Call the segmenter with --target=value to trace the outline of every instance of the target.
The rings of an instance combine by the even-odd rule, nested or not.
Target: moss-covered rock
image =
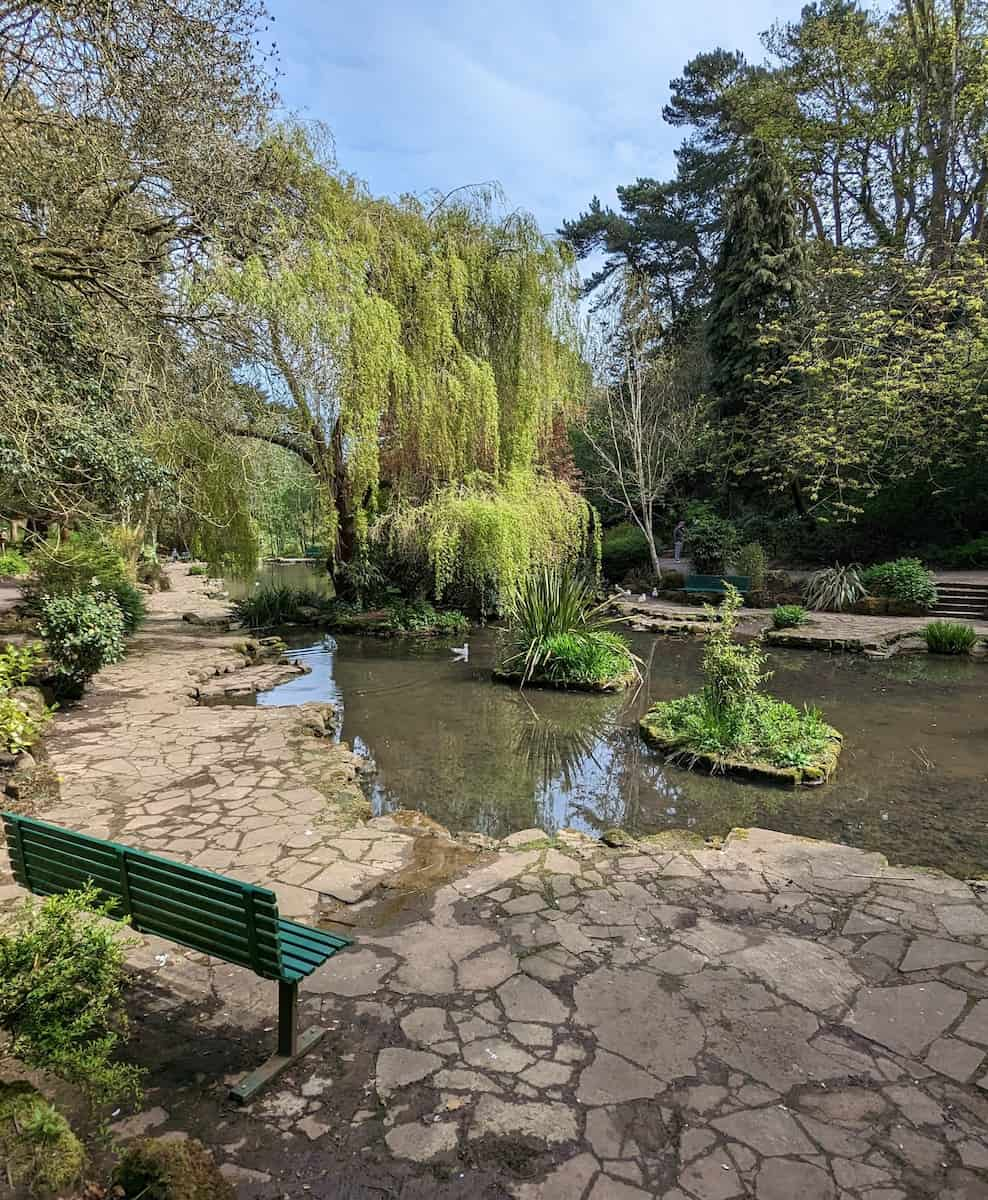
[[[62,1192],[79,1182],[87,1161],[84,1148],[64,1117],[27,1082],[0,1084],[0,1158],[14,1187],[23,1187],[38,1196],[47,1196]]]
[[[195,1139],[175,1140],[156,1138],[137,1139],[125,1145],[113,1177],[113,1183],[121,1189],[127,1200],[235,1200],[235,1190],[224,1177],[203,1145]]]

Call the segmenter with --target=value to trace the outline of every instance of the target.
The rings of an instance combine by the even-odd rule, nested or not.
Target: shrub
[[[189,567],[188,575],[195,577],[208,576],[208,567],[197,564]]]
[[[633,569],[626,573],[620,585],[627,590],[638,594],[647,593],[653,588],[657,586],[657,580],[653,572],[649,569]]]
[[[845,611],[866,595],[867,590],[862,580],[860,569],[857,565],[843,566],[837,563],[834,567],[821,569],[811,574],[804,585],[803,594],[808,608],[824,611]]]
[[[981,568],[988,567],[988,533],[982,533],[976,538],[940,553],[940,560],[946,565],[958,568]],[[2,556],[0,556],[0,574],[2,574]]]
[[[565,646],[563,654],[576,655],[590,656],[589,642],[596,641],[617,655],[619,643],[624,655],[625,669],[618,674],[636,670],[636,660],[623,640],[605,632],[618,618],[603,616],[605,605],[595,605],[589,584],[570,574],[547,568],[527,576],[515,595],[512,605],[506,652],[501,661],[502,670],[521,673],[523,684],[535,676],[548,673],[552,659],[554,639],[567,635],[578,634],[582,644],[578,651],[575,643],[557,643]]]
[[[233,610],[237,618],[250,628],[260,628],[293,622],[301,618],[300,609],[321,609],[325,606],[327,597],[317,590],[287,585],[269,584],[255,590],[251,595],[234,603]]]
[[[874,565],[866,569],[862,575],[862,581],[869,592],[875,595],[882,596],[907,604],[925,608],[935,606],[937,599],[937,590],[934,576],[924,565],[920,559],[904,557],[893,561]]]
[[[39,630],[45,641],[54,669],[54,675],[65,695],[79,695],[88,680],[105,665],[119,661],[124,655],[124,617],[117,600],[98,591],[42,597]]]
[[[601,570],[608,579],[615,580],[623,579],[628,572],[635,569],[647,571],[651,577],[650,557],[645,536],[637,526],[626,522],[604,530],[602,534],[601,547]],[[648,585],[654,586],[654,581]]]
[[[36,691],[37,703],[31,703],[30,696],[34,688],[19,695],[15,689],[22,688],[38,668],[41,660],[41,648],[39,644],[22,647],[8,646],[0,655],[0,751],[17,754],[27,750],[36,742],[52,714],[52,710],[45,705],[40,693]]]
[[[71,532],[60,544],[52,536],[30,556],[35,579],[26,591],[31,607],[37,608],[43,596],[67,595],[97,590],[116,599],[124,619],[124,632],[133,633],[145,617],[146,609],[143,597],[134,585],[124,560],[114,545],[97,530]]]
[[[18,577],[27,574],[31,568],[27,559],[17,550],[9,549],[0,553],[0,577]]]
[[[805,609],[800,605],[780,605],[775,608],[772,615],[774,628],[779,629],[796,628],[808,622],[808,615]]]
[[[956,655],[969,653],[978,642],[978,635],[972,627],[957,622],[931,622],[921,631],[931,653]]]
[[[386,622],[387,627],[397,632],[436,632],[442,635],[455,635],[469,630],[469,622],[463,614],[456,610],[437,611],[430,602],[422,600],[403,600],[395,602],[388,607]]]
[[[33,1195],[43,1191],[58,1192],[77,1184],[86,1164],[85,1150],[64,1117],[28,1083],[20,1081],[0,1085],[0,1160],[4,1163],[9,1180],[14,1187],[25,1186]]]
[[[766,577],[767,561],[764,549],[758,542],[750,542],[740,548],[737,554],[736,563],[738,574],[749,578],[749,591],[756,593],[764,592],[766,585]]]
[[[111,1059],[126,1024],[122,1002],[125,942],[117,924],[99,919],[110,914],[110,906],[101,902],[97,889],[93,886],[36,901],[28,900],[16,913],[12,924],[0,934],[0,1028],[9,1036],[11,1053],[32,1068],[48,1071],[84,1089],[96,1102],[139,1094],[139,1069]]]
[[[687,538],[687,553],[696,574],[727,574],[737,550],[738,538],[736,529],[731,522],[717,515],[704,505],[692,508],[688,517]]]
[[[113,1175],[113,1184],[122,1190],[125,1200],[235,1200],[235,1192],[232,1185],[222,1175],[205,1147],[195,1139],[174,1140],[147,1138],[133,1141],[125,1147]]]

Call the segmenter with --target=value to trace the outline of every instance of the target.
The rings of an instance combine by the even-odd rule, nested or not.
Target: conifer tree
[[[724,235],[717,263],[707,331],[707,344],[711,362],[711,386],[724,416],[738,416],[767,387],[771,387],[791,351],[794,323],[804,291],[804,250],[798,217],[785,167],[762,140],[750,142],[748,169],[729,197]]]

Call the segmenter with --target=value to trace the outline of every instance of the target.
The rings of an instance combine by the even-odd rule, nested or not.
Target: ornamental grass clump
[[[948,655],[958,655],[970,653],[978,641],[978,635],[972,627],[961,623],[940,621],[929,623],[921,632],[926,642],[929,652]]]
[[[862,579],[861,568],[857,565],[844,566],[838,563],[833,567],[821,569],[811,574],[804,585],[804,597],[807,608],[815,610],[840,612],[847,610],[867,595],[867,589]]]
[[[500,660],[499,673],[519,677],[522,685],[533,680],[543,680],[564,685],[587,685],[604,686],[635,678],[638,673],[637,660],[624,639],[609,629],[619,618],[605,616],[606,603],[596,604],[589,584],[572,575],[549,567],[528,575],[517,590],[512,603],[507,642]]]
[[[321,609],[328,601],[324,592],[309,588],[271,584],[257,589],[249,596],[233,604],[234,615],[248,628],[263,628],[298,621],[302,615],[301,609]]]
[[[800,709],[761,692],[761,686],[769,677],[759,641],[743,645],[734,639],[742,598],[738,590],[728,584],[720,616],[705,645],[702,663],[705,684],[701,692],[654,705],[640,721],[644,737],[688,766],[707,765],[713,772],[731,769],[762,768],[784,773],[793,781],[825,780],[833,770],[840,738],[815,708]]]

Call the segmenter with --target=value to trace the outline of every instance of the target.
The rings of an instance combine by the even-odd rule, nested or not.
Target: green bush
[[[469,630],[469,622],[462,612],[455,610],[437,611],[430,602],[423,600],[399,600],[388,606],[385,624],[390,629],[402,633],[435,632],[441,635],[456,635]]]
[[[104,536],[98,529],[71,532],[61,543],[51,537],[30,556],[34,579],[26,592],[30,605],[37,609],[43,597],[75,594],[95,590],[115,598],[123,615],[125,632],[129,634],[137,629],[147,613],[143,596],[134,585],[125,562],[108,535]]]
[[[764,656],[758,643],[744,645],[734,640],[742,597],[736,588],[728,583],[722,604],[719,610],[720,620],[714,624],[705,644],[701,664],[705,682],[703,694],[705,704],[725,727],[741,722],[748,702],[757,692],[764,673]]]
[[[661,578],[661,588],[664,590],[682,590],[685,586],[686,577],[684,573],[674,570],[663,571]]]
[[[53,665],[53,673],[63,695],[78,696],[88,680],[104,666],[118,661],[124,657],[124,616],[117,600],[97,590],[73,594],[46,596],[40,600],[41,616],[38,627]]]
[[[809,618],[806,609],[799,605],[780,605],[775,608],[772,615],[774,628],[779,629],[795,628],[807,623]]]
[[[12,1083],[0,1083],[0,1161],[4,1164],[10,1183],[15,1187],[25,1187],[33,1194],[45,1192],[62,1192],[78,1183],[86,1164],[86,1155],[81,1143],[72,1131],[66,1119],[28,1083],[19,1081]]]
[[[687,521],[687,555],[696,574],[717,575],[728,573],[738,549],[738,534],[732,523],[716,514],[707,506],[691,506]]]
[[[189,567],[188,574],[190,576],[197,577],[208,576],[208,567],[197,564]]]
[[[973,628],[962,623],[941,621],[929,623],[922,632],[931,653],[957,655],[969,653],[978,642],[978,635]]]
[[[17,577],[25,575],[30,571],[30,562],[18,551],[11,548],[0,553],[0,577]]]
[[[862,573],[862,581],[869,593],[919,607],[932,608],[937,602],[937,590],[934,576],[918,558],[903,557],[896,560],[871,566]]]
[[[113,1184],[122,1190],[124,1200],[235,1200],[235,1189],[224,1177],[203,1145],[195,1139],[178,1140],[146,1138],[133,1141],[125,1146],[113,1176]]]
[[[22,647],[8,646],[0,655],[0,751],[17,754],[30,749],[40,736],[51,717],[53,710],[46,706],[38,693],[38,703],[32,703],[25,694],[17,694],[15,689],[23,687],[38,669],[41,661],[41,648],[39,644]]]
[[[110,906],[102,903],[95,886],[46,898],[40,904],[28,899],[0,934],[0,1027],[10,1040],[10,1052],[30,1067],[48,1071],[84,1089],[97,1102],[128,1096],[139,1097],[139,1069],[112,1059],[126,1025],[122,997],[125,978],[124,947],[119,924],[99,919],[110,915]]]
[[[837,564],[833,567],[821,569],[811,574],[804,585],[803,592],[806,606],[811,609],[823,611],[844,611],[850,608],[868,593],[863,581],[860,568],[856,565],[844,566]]]
[[[737,574],[748,577],[750,591],[754,593],[763,593],[766,585],[767,559],[763,547],[757,542],[752,542],[742,545],[736,556]]]
[[[618,618],[604,616],[605,605],[595,604],[589,585],[571,574],[545,568],[526,577],[513,599],[506,643],[500,660],[500,670],[520,674],[524,684],[534,677],[547,675],[551,668],[554,644],[565,645],[564,654],[581,654],[589,660],[591,653],[589,644],[595,641],[617,656],[623,651],[625,668],[617,674],[623,675],[637,670],[637,662],[624,640],[606,631]],[[559,643],[554,640],[565,635],[577,635],[581,644],[578,650],[576,643]],[[583,682],[601,682],[596,679],[588,679]]]
[[[652,570],[647,542],[644,535],[638,527],[630,523],[623,523],[603,530],[601,542],[601,567],[603,575],[612,580],[622,580],[628,572],[635,569],[648,571],[650,575]]]
[[[321,610],[326,606],[327,598],[325,594],[316,590],[288,585],[269,584],[256,589],[250,596],[233,603],[233,612],[241,622],[250,628],[263,628],[292,622],[305,618],[299,611],[306,608]]]
[[[967,542],[940,552],[940,559],[945,565],[960,569],[984,568],[988,566],[988,533],[982,533],[978,537]],[[2,574],[2,565],[0,565],[0,574]],[[0,564],[2,564],[2,556],[0,556]]]

